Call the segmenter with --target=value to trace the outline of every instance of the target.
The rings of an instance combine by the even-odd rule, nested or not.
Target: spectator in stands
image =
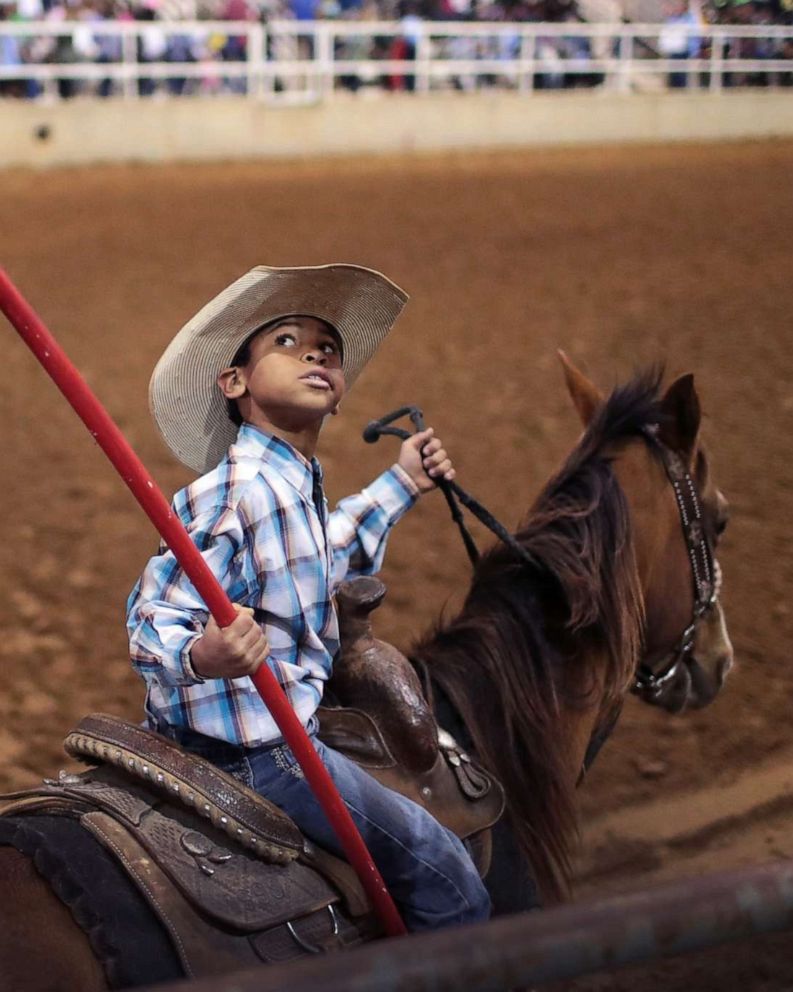
[[[781,24],[793,24],[793,0],[772,0],[773,23]],[[791,56],[783,56],[788,58]]]
[[[0,67],[8,68],[22,65],[22,48],[21,39],[14,35],[0,35]],[[25,82],[21,79],[7,78],[9,79],[0,79],[0,96],[24,97],[26,93]],[[18,21],[22,19],[19,15],[16,2],[0,2],[0,23]]]
[[[773,8],[771,4],[757,0],[728,0],[719,9],[719,23],[740,26],[758,26],[773,23]],[[731,59],[760,60],[777,57],[783,46],[769,38],[754,37],[752,38],[730,38],[726,47],[726,56]],[[769,78],[766,72],[729,72],[724,74],[724,86],[768,85]]]
[[[86,51],[86,58],[101,64],[113,64],[122,62],[122,36],[97,32],[92,35],[91,40],[92,50]],[[97,0],[96,6],[92,0],[84,0],[83,17],[86,21],[99,24],[117,21],[131,21],[131,15],[127,9],[121,8],[111,0]],[[108,77],[100,81],[97,92],[100,97],[109,97],[113,91],[113,80]]]
[[[389,59],[411,61],[415,60],[421,33],[422,18],[420,14],[420,5],[414,0],[404,0],[400,13],[400,33],[393,38],[389,54]],[[394,90],[402,90],[413,91],[415,87],[415,74],[409,73],[404,75],[395,74],[390,77],[390,88]]]
[[[77,64],[81,59],[79,44],[75,42],[80,33],[71,32],[47,38],[48,46],[43,61],[61,66],[69,66]],[[47,20],[57,22],[73,22],[79,19],[80,8],[75,4],[57,0],[51,5],[47,15]],[[80,81],[72,76],[62,76],[56,79],[57,94],[63,99],[69,99],[77,95],[81,88]]]
[[[223,61],[236,62],[246,61],[248,57],[247,46],[247,35],[230,35],[226,37],[220,49],[220,55]],[[246,0],[224,0],[219,19],[227,21],[240,22],[248,22],[255,19],[255,14]],[[235,75],[225,80],[226,87],[232,92],[241,94],[246,92],[247,82],[245,76]]]
[[[291,0],[291,6],[295,19],[300,20],[313,20],[318,19],[319,9],[319,0]]]
[[[659,51],[664,58],[676,60],[694,59],[700,55],[701,39],[694,29],[700,27],[699,19],[689,6],[688,0],[666,0],[664,7],[665,12],[664,25],[659,37]],[[685,88],[688,84],[688,74],[684,72],[671,72],[668,77],[669,88]]]
[[[150,27],[140,36],[138,41],[137,58],[140,63],[156,63],[164,61],[167,48],[167,42],[165,34],[160,28]],[[157,18],[159,0],[143,0],[143,2],[133,9],[133,17],[139,21],[154,22]],[[141,96],[151,96],[157,89],[157,81],[151,77],[141,76],[138,82],[138,91]]]
[[[39,20],[43,18],[47,9],[42,0],[17,0],[16,5],[15,4],[18,17],[23,20]]]
[[[405,60],[404,69],[388,75],[363,66],[339,82],[351,90],[366,84],[409,90],[416,86],[412,65],[422,24],[428,20],[458,21],[557,22],[573,19],[615,23],[622,19],[622,0],[578,0],[579,10],[573,14],[573,0],[0,0],[0,24],[13,20],[61,22],[70,30],[62,35],[0,35],[0,67],[34,64],[117,64],[123,56],[122,34],[99,32],[98,27],[123,18],[151,22],[151,29],[139,37],[137,56],[140,63],[202,62],[201,78],[189,79],[175,68],[165,84],[144,75],[138,82],[138,94],[147,97],[161,88],[175,95],[199,89],[245,92],[246,78],[223,74],[222,61],[242,62],[250,59],[245,34],[188,30],[167,32],[155,25],[160,22],[207,18],[227,21],[330,18],[400,21],[400,31],[373,38],[366,32],[337,43],[337,57],[363,62],[372,59]],[[740,26],[793,22],[793,0],[664,0],[664,22],[659,36],[660,55],[674,61],[702,57],[699,2],[712,4],[712,20]],[[535,78],[538,86],[595,84],[598,76],[569,72],[570,60],[580,62],[588,57],[607,59],[614,55],[614,36],[605,33],[590,46],[578,36],[546,35],[539,39],[536,51],[544,62]],[[447,41],[433,38],[433,48],[443,56],[511,62],[520,48],[520,33],[515,31],[485,40],[461,34]],[[755,61],[793,58],[793,41],[759,37],[728,41],[725,52],[728,57]],[[276,60],[310,59],[313,55],[309,32],[297,37],[277,33],[268,36],[267,57]],[[64,74],[45,86],[66,99],[81,91],[107,96],[120,88],[107,76],[96,85]],[[487,85],[515,85],[518,77],[511,67],[509,71],[460,74],[449,83],[463,89]],[[793,85],[793,72],[772,75],[754,70],[724,74],[725,85]],[[0,81],[0,95],[35,97],[42,91],[39,82],[14,77]],[[276,89],[306,88],[309,70],[303,78],[285,76],[274,84]],[[676,69],[667,76],[671,88],[688,86],[690,75]]]
[[[167,33],[166,39],[165,61],[177,63],[196,63],[199,56],[198,50],[200,39],[193,33],[187,31],[176,33]],[[164,21],[194,21],[198,18],[196,0],[161,0],[159,10],[159,18]],[[182,75],[169,77],[167,81],[168,91],[174,95],[180,95],[188,91],[192,92],[195,88],[193,80],[188,87],[188,78]]]
[[[585,22],[595,24],[613,24],[620,23],[622,19],[622,8],[620,0],[578,0],[577,6],[580,17]],[[599,62],[606,63],[615,55],[615,38],[608,34],[597,34],[592,36],[589,47],[592,60]],[[604,85],[611,86],[616,79],[616,74],[609,74],[605,63],[595,70]]]

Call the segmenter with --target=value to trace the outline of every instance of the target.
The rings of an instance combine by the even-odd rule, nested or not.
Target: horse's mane
[[[613,472],[609,452],[659,422],[660,369],[653,368],[615,390],[601,408],[559,472],[547,482],[515,537],[537,562],[535,569],[521,561],[506,545],[497,545],[478,563],[463,609],[455,619],[437,626],[414,649],[411,656],[447,694],[469,730],[478,757],[505,785],[510,822],[546,900],[562,897],[570,879],[569,850],[576,826],[563,710],[599,703],[602,715],[614,709],[625,692],[641,650],[643,611],[626,500]],[[585,664],[595,651],[606,660],[606,670],[595,674]]]

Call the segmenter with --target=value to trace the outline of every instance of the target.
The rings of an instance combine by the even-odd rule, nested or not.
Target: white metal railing
[[[47,99],[85,94],[120,95],[130,100],[149,95],[235,93],[277,102],[316,102],[337,91],[405,89],[422,93],[447,88],[466,90],[494,85],[526,92],[541,88],[601,83],[623,92],[670,85],[704,87],[716,93],[726,85],[790,86],[793,94],[793,26],[750,26],[637,24],[325,21],[288,21],[261,23],[217,21],[163,22],[0,22],[0,93]]]

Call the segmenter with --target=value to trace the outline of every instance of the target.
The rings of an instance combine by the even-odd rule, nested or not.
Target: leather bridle
[[[713,548],[703,521],[700,501],[695,484],[682,458],[660,442],[655,429],[649,428],[644,433],[648,442],[658,452],[674,492],[691,567],[694,592],[693,616],[677,643],[661,660],[660,664],[652,668],[642,662],[637,668],[632,691],[650,702],[658,699],[670,683],[674,682],[683,664],[694,648],[697,628],[701,620],[714,606],[718,598],[721,581],[721,571],[713,553]]]
[[[674,683],[694,647],[698,625],[717,602],[721,583],[721,572],[703,521],[700,500],[693,480],[680,456],[662,444],[657,435],[657,427],[648,427],[642,432],[646,440],[658,453],[674,492],[691,567],[694,595],[693,615],[678,641],[653,668],[643,662],[638,663],[630,691],[650,703],[657,703],[669,686]],[[622,710],[621,698],[605,721],[595,729],[587,747],[578,781],[579,785],[601,748],[612,732]]]

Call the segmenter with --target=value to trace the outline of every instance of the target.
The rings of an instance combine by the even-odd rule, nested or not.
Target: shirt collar
[[[315,478],[321,486],[323,477],[322,469],[317,459],[313,458],[309,461],[289,443],[282,439],[248,423],[243,423],[239,430],[236,441],[230,451],[231,458],[252,457],[258,461],[265,460],[270,467],[309,500],[312,499]]]

